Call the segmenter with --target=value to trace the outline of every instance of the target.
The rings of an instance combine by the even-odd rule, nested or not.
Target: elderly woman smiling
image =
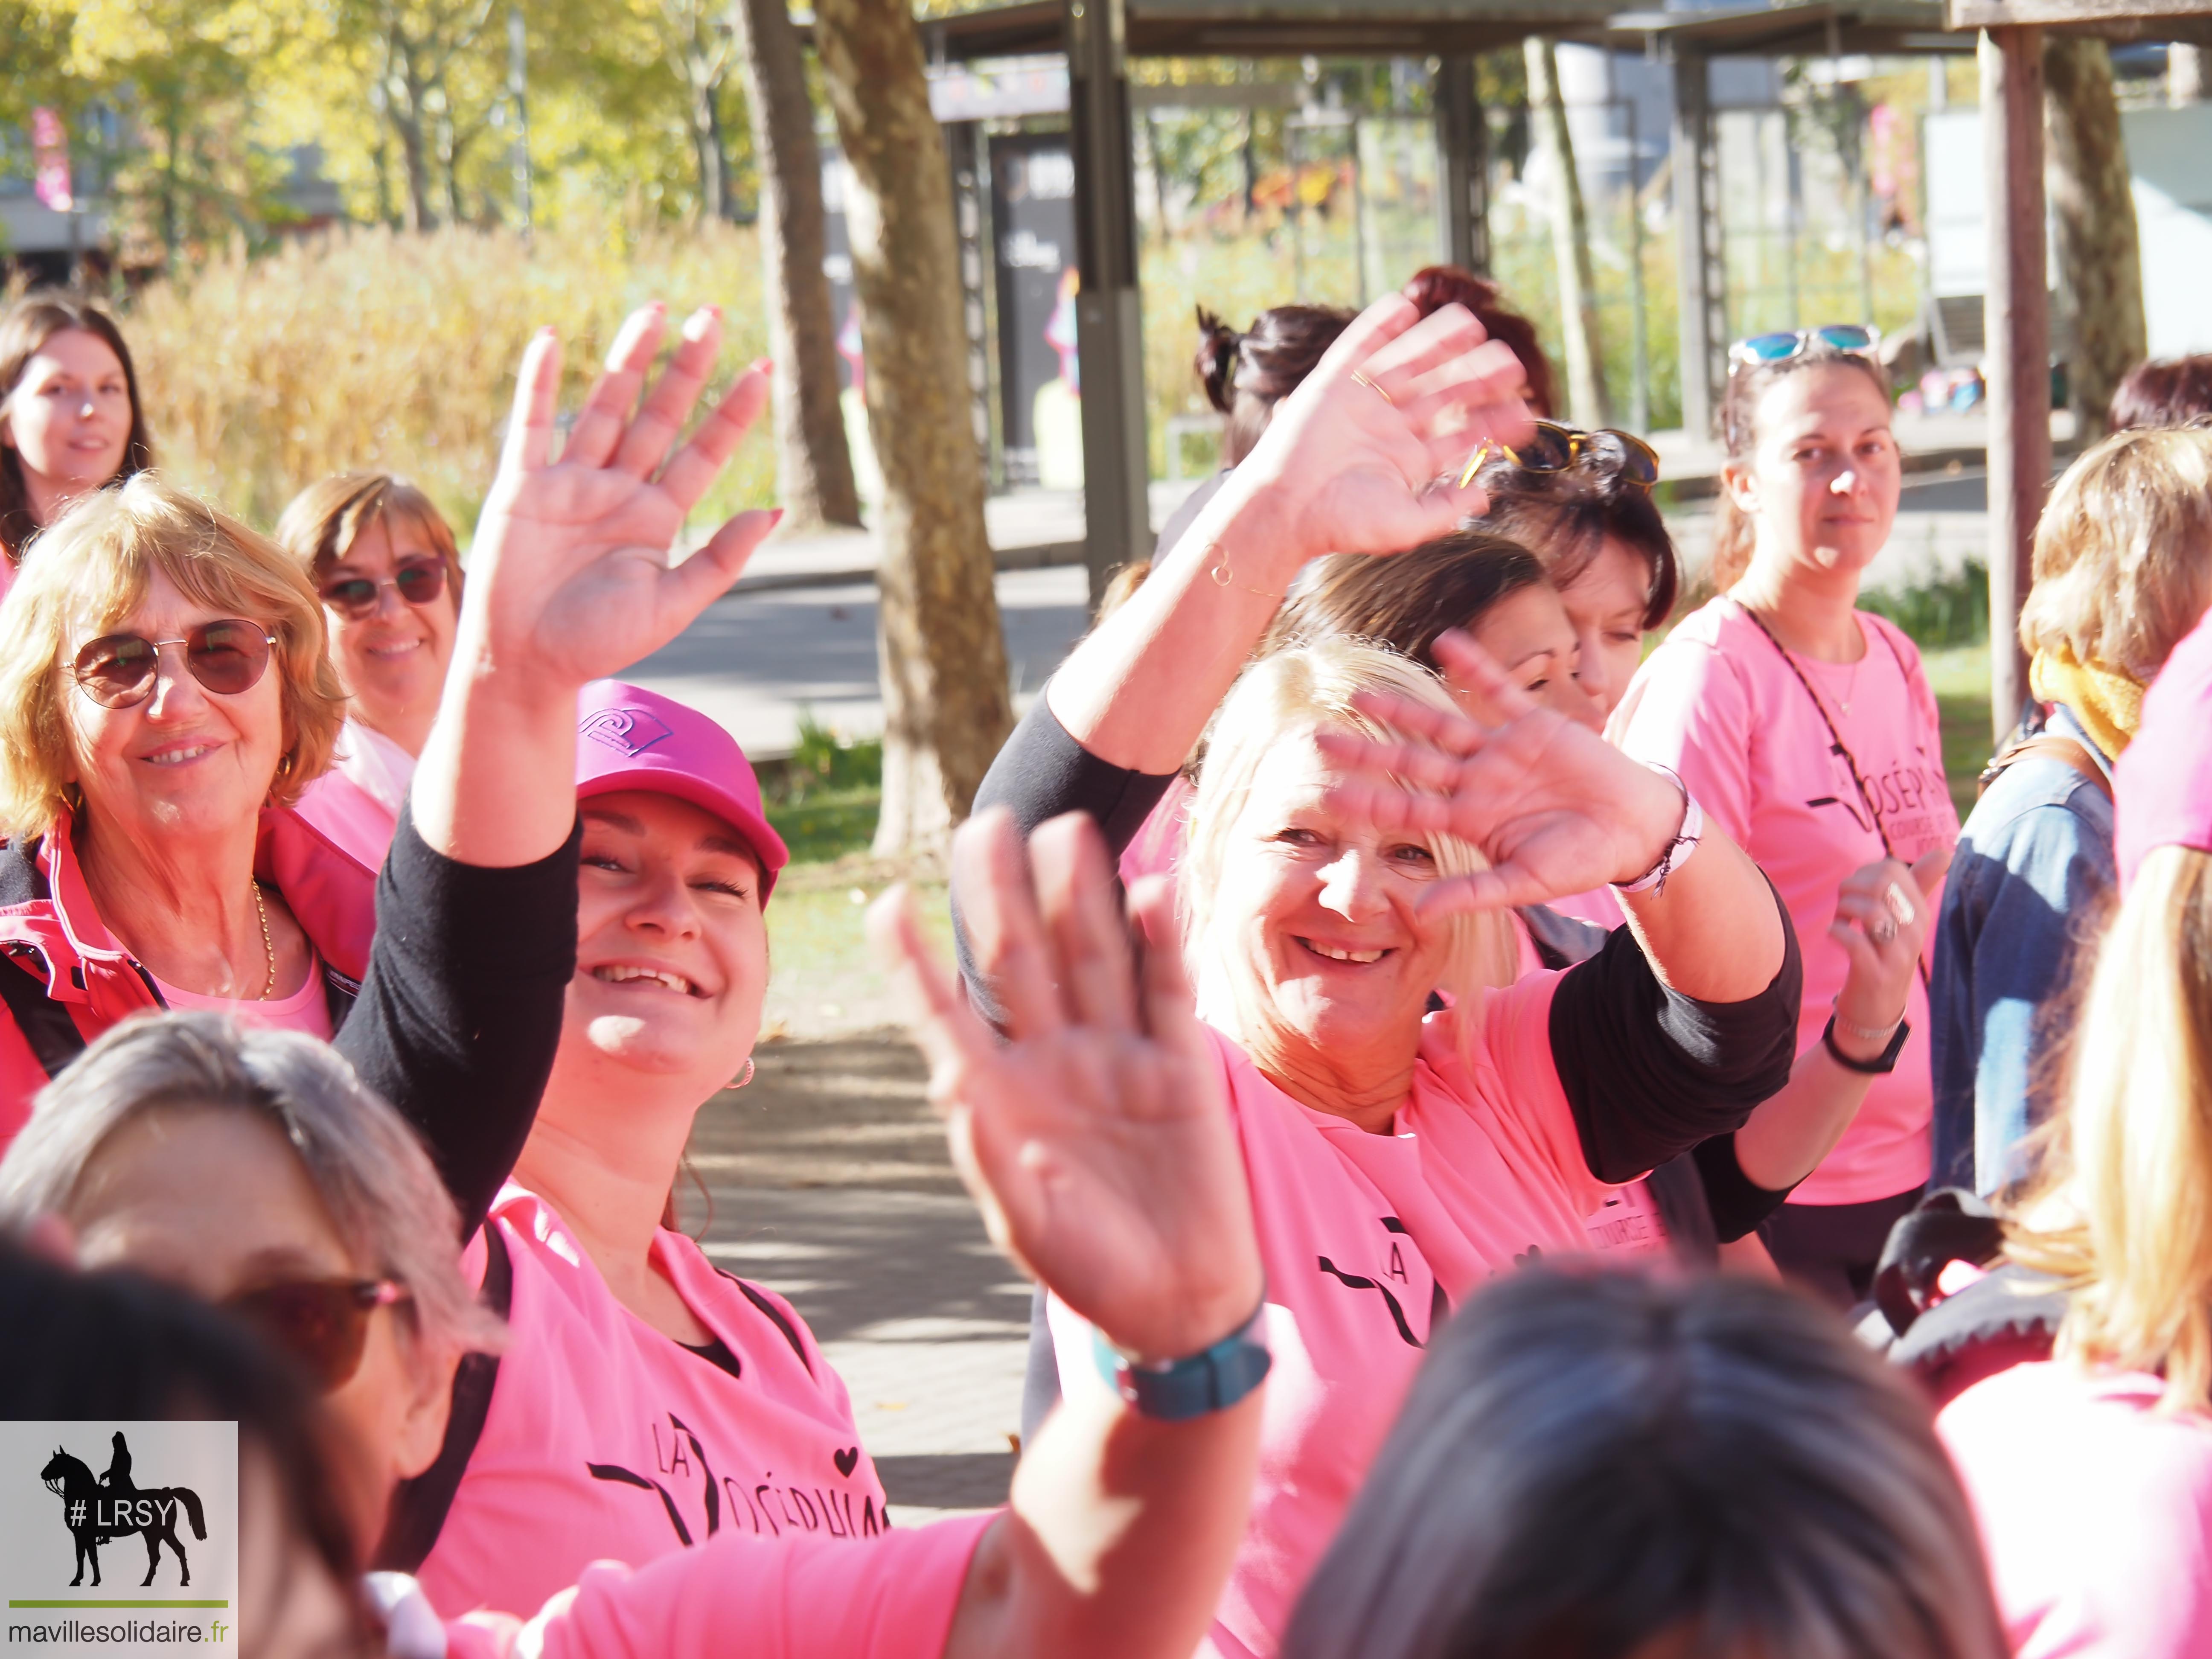
[[[317,838],[284,808],[326,764],[343,714],[340,689],[325,655],[320,605],[295,565],[262,537],[145,474],[82,500],[41,536],[10,596],[11,625],[0,655],[0,825],[9,839],[1,855],[0,987],[0,1145],[20,1126],[30,1095],[91,1038],[133,1011],[162,1006],[226,1010],[255,1024],[330,1036],[365,970],[373,922],[373,872]]]
[[[1386,553],[1420,545],[1483,504],[1456,483],[1468,453],[1485,435],[1522,436],[1518,363],[1455,307],[1421,321],[1393,299],[1354,322],[1168,559],[1070,658],[1000,756],[978,798],[1033,823],[1071,809],[1089,811],[1116,842],[1133,832],[1213,716],[1181,880],[1184,948],[1240,1134],[1268,1280],[1265,1323],[1275,1356],[1252,1522],[1209,1639],[1220,1656],[1267,1655],[1382,1442],[1435,1326],[1488,1277],[1531,1259],[1585,1248],[1584,1221],[1606,1191],[1712,1135],[1727,1133],[1787,1080],[1800,972],[1788,920],[1755,866],[1701,817],[1676,781],[1632,761],[1558,709],[1540,707],[1466,637],[1446,634],[1434,648],[1470,720],[1432,675],[1392,654],[1340,641],[1277,653],[1238,677],[1295,572],[1318,553]],[[1486,993],[1469,971],[1469,913],[1611,884],[1631,919],[1591,960]],[[1036,941],[963,913],[978,1001],[1026,1020],[1047,977]],[[1079,1324],[1051,1310],[1067,1398],[1091,1391]],[[970,860],[954,867],[963,910],[1000,875]],[[1380,757],[1390,775],[1416,776],[1439,793],[1419,794],[1364,770]]]

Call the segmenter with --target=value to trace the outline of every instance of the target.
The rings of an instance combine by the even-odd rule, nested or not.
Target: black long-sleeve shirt
[[[580,824],[556,854],[529,866],[493,869],[458,863],[428,848],[404,810],[376,889],[377,927],[360,995],[333,1042],[364,1080],[401,1113],[421,1135],[459,1212],[463,1240],[479,1227],[527,1139],[558,1048],[566,992],[576,960],[577,877]]]

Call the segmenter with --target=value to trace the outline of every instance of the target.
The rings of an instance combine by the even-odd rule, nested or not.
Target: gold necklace
[[[270,932],[265,905],[258,880],[251,883],[251,889],[257,909],[264,950],[265,975],[264,989],[257,1000],[268,1000],[273,993],[276,969],[276,963]]]

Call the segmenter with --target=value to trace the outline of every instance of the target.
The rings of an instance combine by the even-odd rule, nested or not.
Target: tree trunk
[[[884,482],[881,534],[879,651],[885,716],[883,808],[875,844],[878,854],[935,848],[970,808],[976,788],[1012,724],[1006,665],[983,514],[984,477],[973,430],[948,161],[930,106],[918,38],[905,0],[817,0],[816,40],[852,182],[846,210],[866,359],[869,426]]]
[[[699,72],[701,65],[693,65],[692,126],[698,173],[699,208],[702,220],[720,220],[728,217],[727,165],[719,104],[720,76],[709,77]]]
[[[411,233],[430,229],[436,221],[430,207],[431,184],[428,144],[422,121],[423,88],[417,76],[409,46],[395,26],[388,47],[398,72],[387,76],[386,109],[401,147],[407,182],[404,228]],[[391,94],[395,88],[403,95],[396,98]]]
[[[775,367],[774,415],[778,451],[778,489],[788,531],[860,524],[860,512],[839,397],[839,368],[826,259],[826,221],[821,188],[821,162],[800,45],[782,0],[739,0],[732,7],[753,134],[760,195],[757,225]]]
[[[2057,252],[2062,292],[2067,296],[2073,346],[2068,357],[2070,398],[2084,440],[2104,434],[2109,402],[2122,378],[2147,355],[2147,336],[2139,242],[2126,149],[2117,106],[2108,47],[2100,39],[2051,35],[2045,44],[2049,186],[2057,228]]]
[[[1554,47],[1548,39],[1530,35],[1524,43],[1528,99],[1537,141],[1554,176],[1553,195],[1550,209],[1568,373],[1569,395],[1574,419],[1587,428],[1606,425],[1612,418],[1602,355],[1588,223],[1565,106],[1559,89]]]

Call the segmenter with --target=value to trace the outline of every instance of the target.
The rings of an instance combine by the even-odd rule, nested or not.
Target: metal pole
[[[2027,661],[2018,639],[2019,609],[2031,583],[2031,540],[2051,470],[2049,326],[2044,174],[2042,30],[2032,26],[2013,26],[1983,32],[1979,49],[1988,246],[1985,328],[1989,380],[1988,557],[1990,607],[1991,729],[1999,741],[2014,726],[2027,692]]]
[[[508,52],[508,93],[514,125],[511,163],[519,222],[526,236],[533,224],[532,179],[529,151],[526,87],[527,55],[525,17],[520,3],[510,4],[507,21]]]
[[[1678,248],[1680,372],[1683,427],[1692,438],[1703,440],[1713,433],[1720,398],[1719,358],[1726,348],[1725,279],[1718,216],[1717,165],[1707,74],[1708,60],[1701,54],[1682,53],[1674,61],[1674,125],[1673,137],[1673,197]]]
[[[1122,0],[1068,0],[1066,19],[1071,87],[1071,139],[1076,176],[1078,353],[1085,480],[1086,562],[1094,605],[1112,572],[1124,563],[1150,556],[1152,550],[1132,148]]]
[[[1650,364],[1644,265],[1645,240],[1639,184],[1640,140],[1636,102],[1632,98],[1617,100],[1626,109],[1628,162],[1625,183],[1629,222],[1630,298],[1632,328],[1632,382],[1630,428],[1641,434],[1650,430]]]
[[[1441,59],[1434,86],[1434,121],[1437,147],[1440,234],[1445,262],[1479,274],[1487,274],[1490,264],[1487,214],[1486,121],[1478,100],[1474,58],[1454,55]]]

